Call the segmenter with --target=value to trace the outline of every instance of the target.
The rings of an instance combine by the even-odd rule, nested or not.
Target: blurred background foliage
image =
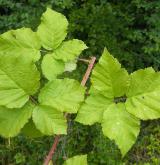
[[[130,72],[140,68],[151,66],[156,70],[160,69],[160,0],[123,0],[119,1],[115,0],[0,0],[0,34],[8,30],[19,28],[23,26],[30,27],[35,30],[40,21],[40,17],[47,7],[49,7],[66,15],[70,24],[68,38],[77,38],[83,40],[88,46],[90,48],[81,55],[85,58],[92,56],[99,58],[105,46],[122,64]],[[57,165],[62,163],[68,157],[81,153],[88,153],[88,157],[89,165],[127,165],[131,164],[140,165],[160,165],[160,123],[159,119],[154,121],[142,122],[142,127],[141,132],[136,143],[127,155],[122,159],[119,151],[116,145],[102,134],[100,125],[96,124],[93,126],[84,126],[69,120],[68,135],[61,138],[60,144],[54,158]],[[23,164],[30,165],[41,165],[44,158],[50,148],[53,141],[53,137],[45,137],[34,139],[27,138],[20,134],[18,137],[7,140],[0,138],[0,164],[5,165]],[[78,70],[73,73],[72,77],[81,80],[86,68],[86,65],[79,62],[78,65]]]

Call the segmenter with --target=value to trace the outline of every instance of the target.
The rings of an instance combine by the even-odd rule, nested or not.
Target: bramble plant
[[[63,15],[48,8],[46,12],[42,15],[41,22],[36,32],[34,32],[28,28],[23,28],[9,31],[1,35],[0,36],[0,111],[0,135],[7,138],[16,136],[22,128],[22,133],[32,136],[32,137],[40,135],[67,134],[67,124],[63,112],[76,113],[79,107],[79,104],[83,101],[84,97],[85,88],[80,85],[76,80],[66,78],[62,79],[58,79],[57,76],[68,70],[70,71],[74,69],[72,63],[76,63],[76,58],[87,46],[81,41],[76,39],[65,41],[64,40],[67,34],[68,21]],[[45,84],[41,82],[43,75],[49,80]]]
[[[67,34],[68,21],[63,15],[48,8],[42,16],[40,24],[35,32],[28,28],[23,28],[15,30],[11,30],[5,33],[0,35],[0,136],[7,138],[13,137],[21,133],[31,137],[35,137],[44,135],[67,134],[67,122],[64,113],[77,113],[76,121],[87,125],[91,125],[95,123],[101,123],[103,132],[107,137],[116,142],[120,149],[123,157],[126,154],[135,142],[140,130],[140,120],[150,120],[160,118],[160,100],[159,95],[160,85],[160,73],[155,71],[151,68],[142,69],[129,74],[111,54],[105,49],[103,54],[93,71],[91,78],[91,87],[89,91],[89,95],[83,104],[84,98],[85,88],[80,85],[80,83],[75,80],[67,78],[58,78],[58,76],[66,71],[71,71],[76,68],[76,63],[78,55],[87,47],[82,41],[75,39],[64,41]],[[87,155],[81,155],[69,159],[64,163],[67,165],[83,165],[87,164]]]
[[[135,142],[139,133],[140,129],[140,120],[151,120],[160,118],[160,100],[159,96],[160,84],[160,72],[156,72],[150,67],[145,69],[141,69],[134,72],[129,75],[125,69],[121,67],[120,63],[105,49],[98,63],[92,72],[91,81],[92,84],[89,92],[90,96],[88,96],[78,112],[77,116],[76,121],[87,125],[91,125],[97,122],[101,124],[104,135],[113,140],[114,140],[119,147],[123,157],[125,155]]]

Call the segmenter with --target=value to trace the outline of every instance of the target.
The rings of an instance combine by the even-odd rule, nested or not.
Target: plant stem
[[[91,58],[90,60],[86,60],[84,61],[83,59],[84,62],[89,61],[89,64],[87,69],[85,73],[81,82],[81,85],[84,86],[85,86],[87,81],[89,78],[91,72],[93,68],[94,64],[96,60],[96,57],[91,57]],[[43,165],[48,165],[54,154],[57,148],[58,142],[59,144],[60,136],[61,135],[57,135],[54,140],[54,142],[49,152],[44,161]],[[65,117],[67,117],[67,113],[65,113]]]
[[[87,62],[85,63],[90,63],[90,60],[79,58],[78,57],[78,61]]]
[[[46,158],[44,162],[44,165],[48,165],[53,156],[55,152],[60,139],[60,135],[57,135],[54,140],[54,142],[51,148],[49,153]]]
[[[91,60],[90,61],[87,69],[85,75],[84,75],[82,80],[81,83],[82,86],[86,86],[85,85],[88,79],[93,67],[96,60],[96,57],[91,57]]]

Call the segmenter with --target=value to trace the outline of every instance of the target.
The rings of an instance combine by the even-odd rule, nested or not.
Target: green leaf
[[[86,125],[91,125],[97,122],[102,123],[102,125],[103,133],[112,140],[115,140],[121,151],[123,156],[124,156],[134,143],[139,132],[139,120],[137,119],[126,111],[124,103],[120,103],[116,104],[111,100],[100,94],[92,94],[87,98],[85,102],[81,107],[76,118],[76,121]]]
[[[73,60],[71,61],[70,61],[66,63],[65,64],[65,70],[64,68],[65,72],[67,72],[65,71],[71,72],[77,68],[77,63],[76,65],[77,61],[78,60]]]
[[[33,62],[31,62],[22,57],[18,57],[7,55],[1,55],[0,58],[0,104],[9,108],[19,108],[23,106],[28,100],[29,99],[29,95],[34,95],[39,87],[39,79],[40,79],[38,70],[37,69]]]
[[[36,33],[31,30],[32,29],[26,28],[20,28],[22,29],[12,30],[11,30],[7,32],[0,35],[0,54],[7,54],[13,56],[23,56],[27,59],[31,59],[31,60],[35,61],[39,60],[40,56],[40,52],[39,50],[41,47],[39,39]]]
[[[104,135],[108,136],[112,140],[114,140],[119,147],[123,156],[124,156],[134,143],[135,142],[139,132],[139,127],[140,123],[138,119],[126,111],[124,103],[118,103],[122,101],[124,102],[126,98],[125,95],[128,89],[130,81],[129,76],[126,70],[122,68],[118,61],[108,53],[107,49],[105,49],[102,56],[99,61],[99,62],[95,67],[92,74],[91,79],[92,85],[89,92],[90,96],[86,99],[84,104],[80,108],[77,115],[76,120],[81,123],[90,125],[96,123],[96,122],[101,123]]]
[[[105,111],[103,115],[102,126],[103,133],[112,140],[115,140],[116,143],[120,149],[123,156],[125,155],[135,142],[140,130],[140,121],[135,117],[130,114],[126,111],[125,106],[123,103],[119,103],[117,104],[113,104],[108,107]]]
[[[37,33],[39,37],[44,48],[48,50],[52,50],[57,48],[65,38],[67,34],[68,21],[67,20],[65,16],[55,11],[48,8],[47,9],[45,13],[44,12],[41,18],[41,23],[38,28]]]
[[[75,39],[67,41],[66,41],[61,44],[52,54],[55,59],[62,60],[65,62],[74,60],[83,50],[87,48],[87,47],[84,43],[83,41]]]
[[[42,44],[45,49],[52,50],[52,52],[44,57],[43,61],[42,62],[42,70],[44,75],[47,79],[51,81],[57,77],[57,75],[61,74],[66,71],[71,71],[75,69],[76,68],[76,64],[74,63],[70,64],[73,60],[75,61],[77,57],[83,50],[87,48],[83,41],[75,39],[67,41],[62,42],[65,38],[67,34],[67,28],[68,24],[67,20],[63,15],[52,10],[48,8],[47,10],[42,16],[41,20],[41,24],[39,25],[37,33],[41,40]]]
[[[126,70],[122,68],[118,61],[111,55],[109,53],[106,48],[104,51],[98,63],[93,70],[91,78],[91,81],[92,85],[89,91],[90,95],[86,100],[79,110],[78,113],[76,120],[77,121],[84,124],[89,124],[89,125],[93,124],[97,122],[101,122],[103,112],[108,106],[114,102],[114,98],[119,96],[123,96],[125,93],[128,87],[129,83],[129,78],[128,74]]]
[[[32,119],[31,119],[25,124],[26,125],[22,128],[21,133],[30,138],[34,138],[41,137],[44,135],[36,128],[35,124],[34,124]]]
[[[71,72],[76,69],[77,65],[76,62],[77,62],[76,60],[72,61],[70,61],[66,62],[66,63],[61,60],[57,60],[50,54],[46,54],[48,55],[45,55],[42,61],[41,68],[42,66],[42,71],[45,77],[49,80],[50,80],[50,81],[55,79],[59,75],[67,71],[70,72]]]
[[[76,113],[79,107],[81,102],[84,100],[84,96],[85,88],[80,85],[76,80],[65,78],[67,79],[56,79],[46,84],[44,88],[41,91],[39,97],[39,102],[43,105],[47,105],[57,109],[58,110],[62,112],[75,113]]]
[[[61,134],[66,134],[67,127],[66,120],[64,117],[63,113],[52,107],[41,105],[35,108],[33,112],[33,120],[36,126],[42,133],[46,135]]]
[[[121,66],[119,62],[112,56],[111,56],[107,50],[108,49],[105,49],[98,63],[94,69],[93,70],[91,78],[92,88],[96,89],[97,90],[107,97],[111,98],[123,96],[125,93],[128,87],[129,83],[129,79],[127,71],[123,68],[121,68]]]
[[[64,165],[87,165],[87,155],[77,155],[79,156],[75,156],[71,158],[69,158],[69,159],[65,161]]]
[[[44,57],[42,63],[42,71],[44,75],[47,79],[51,81],[52,80],[56,78],[58,76],[56,75],[62,74],[65,70],[65,65],[63,61],[54,59],[54,57],[49,54],[45,56]]]
[[[1,106],[0,109],[0,135],[7,138],[9,137],[13,137],[17,135],[20,131],[23,126],[27,123],[29,118],[31,117],[32,113],[32,111],[34,107],[32,104],[28,103],[23,107],[19,109],[9,109]]]
[[[101,123],[103,115],[104,110],[106,110],[109,105],[112,104],[112,100],[110,99],[108,99],[104,96],[100,94],[93,94],[86,98],[84,105],[83,103],[79,110],[76,118],[76,121],[86,125],[91,125],[97,122],[100,123]]]
[[[142,69],[135,72],[130,75],[131,82],[130,83],[130,87],[127,93],[127,97],[128,97],[126,104],[127,111],[130,113],[143,120],[153,119],[157,119],[160,118],[160,74],[159,72],[155,73],[155,71],[151,68],[147,68],[143,70]]]

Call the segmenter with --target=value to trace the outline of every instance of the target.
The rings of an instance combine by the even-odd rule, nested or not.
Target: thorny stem
[[[96,57],[91,57],[91,58],[90,60],[86,60],[84,59],[80,61],[89,62],[89,64],[84,76],[83,77],[82,82],[81,80],[81,85],[84,86],[85,86],[86,83],[93,68],[94,64],[96,60]],[[60,136],[61,135],[57,135],[54,139],[54,142],[49,152],[44,161],[43,165],[48,165],[54,154],[57,148],[58,142],[59,144]],[[65,117],[67,117],[67,113],[65,113]]]

